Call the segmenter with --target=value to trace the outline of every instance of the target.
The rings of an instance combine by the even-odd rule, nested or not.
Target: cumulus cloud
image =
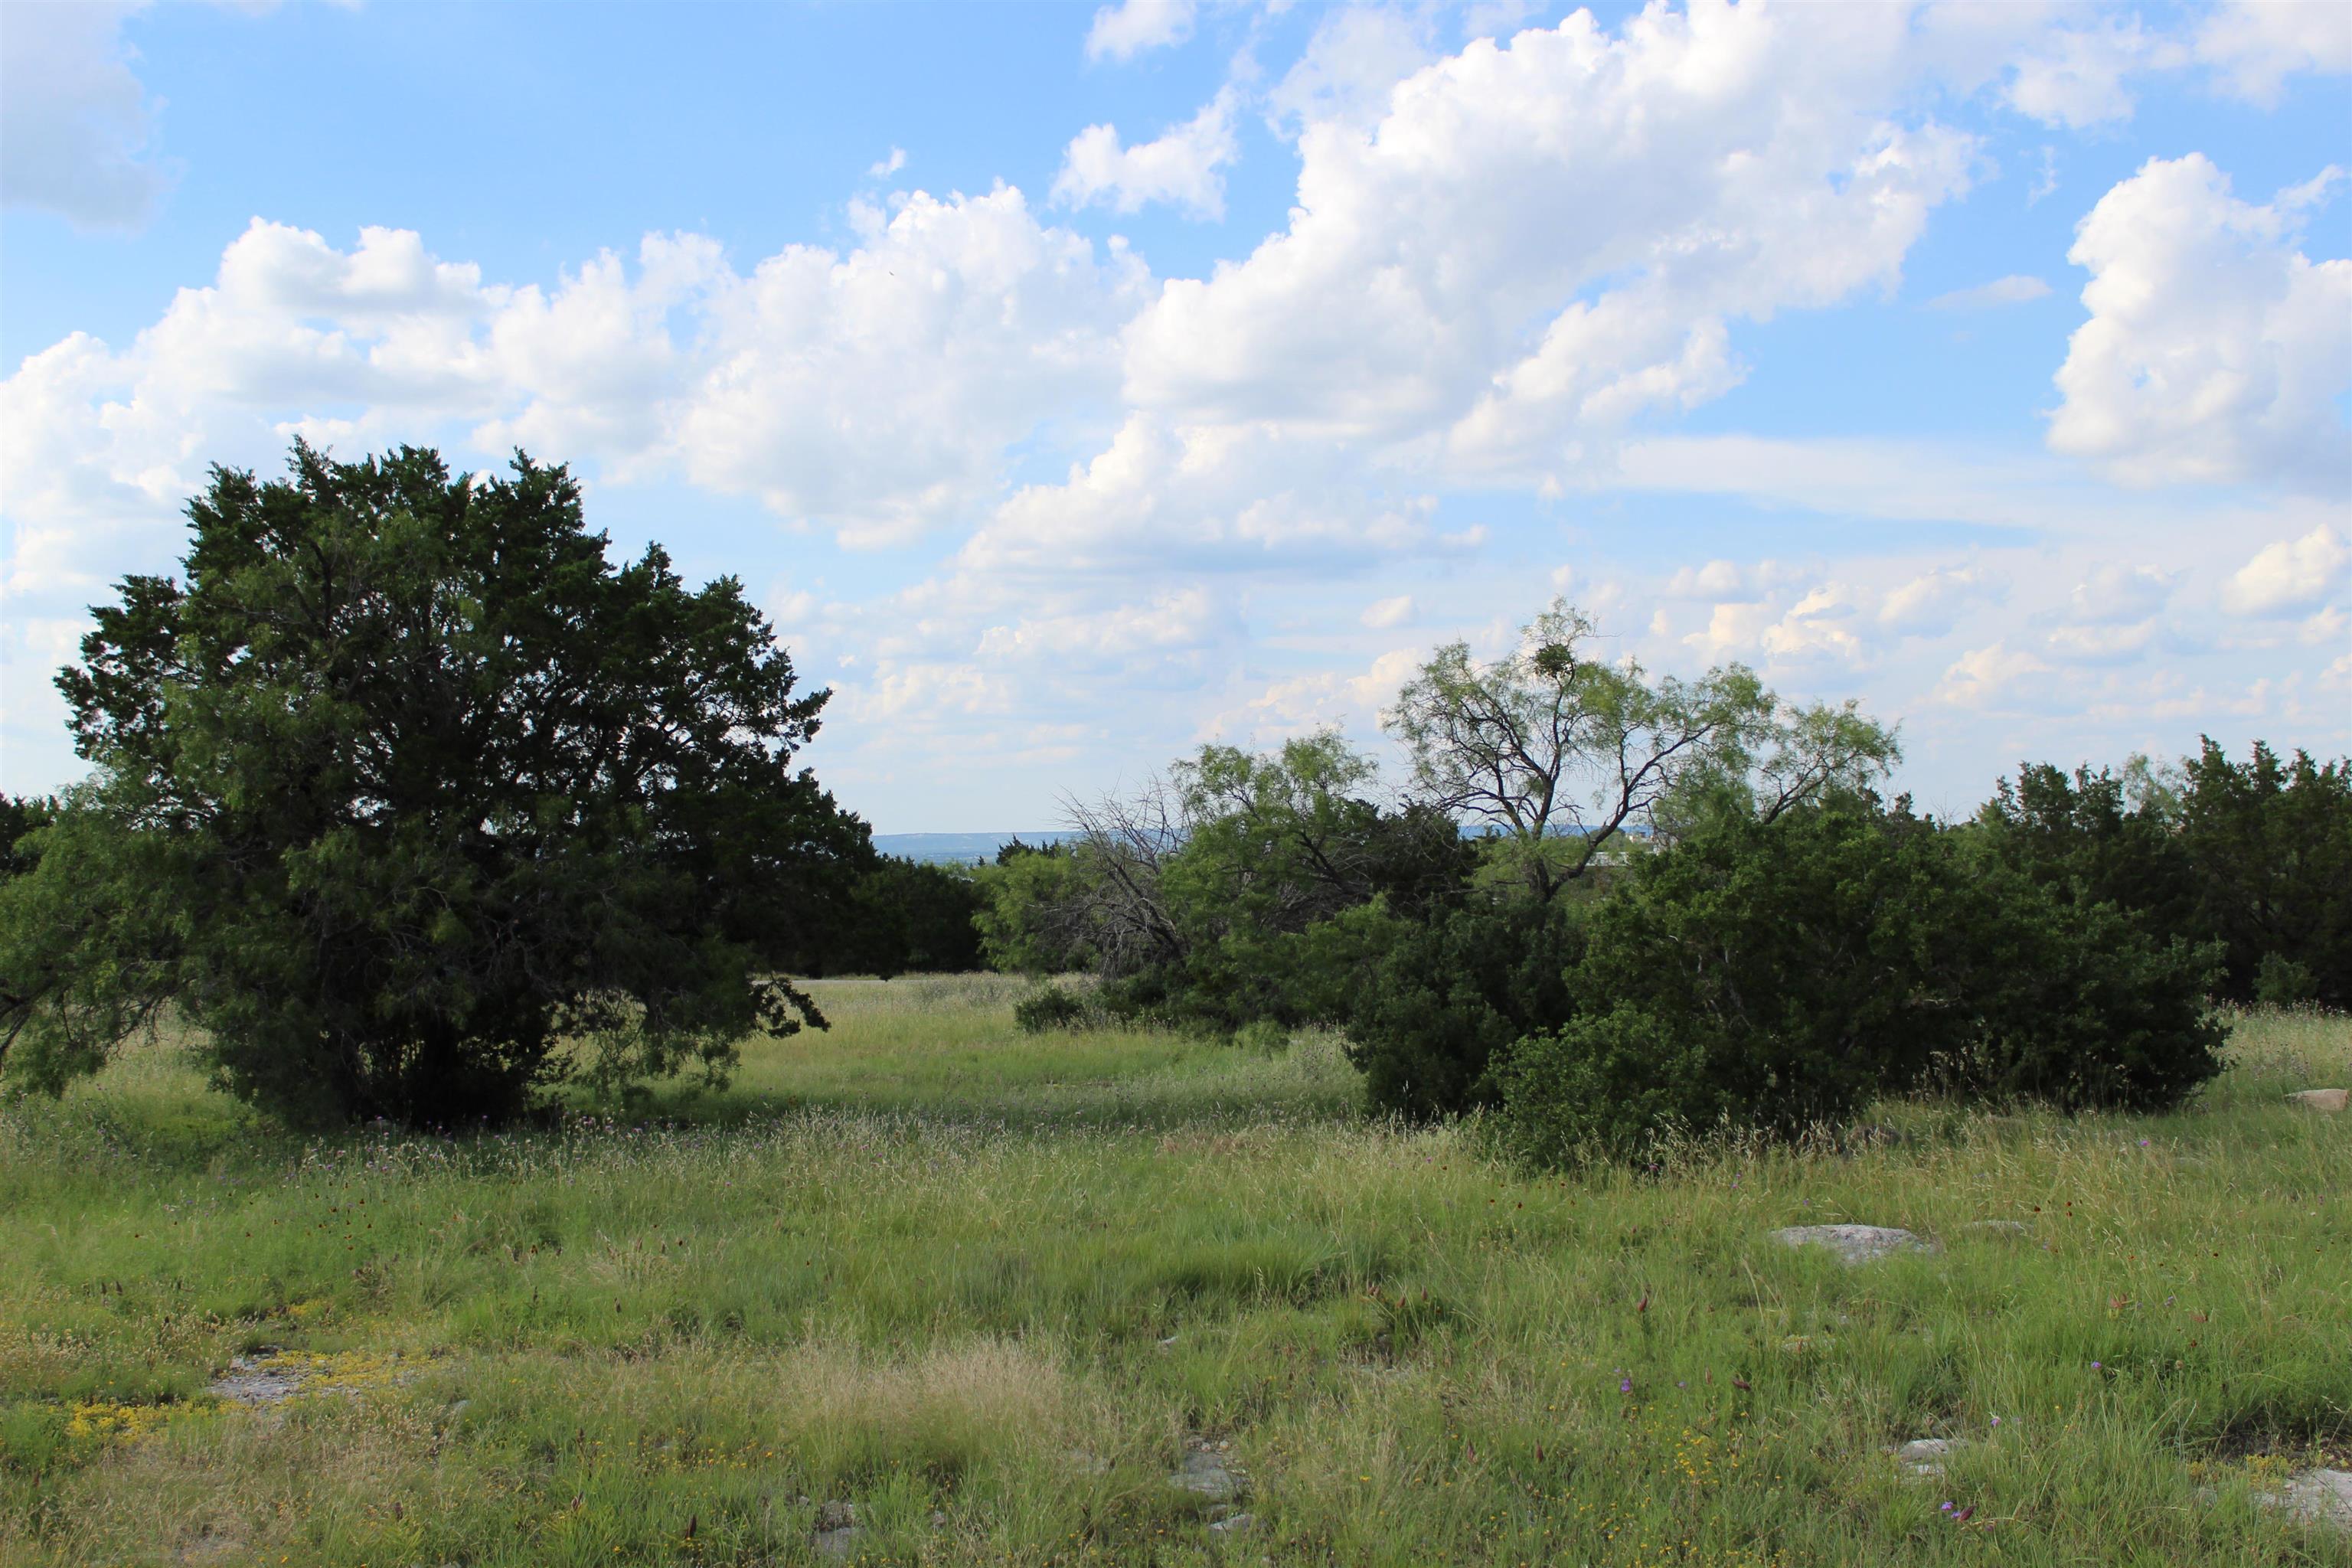
[[[2322,0],[2234,0],[2209,13],[2197,33],[2193,46],[2196,57],[2212,68],[2216,80],[2231,94],[2265,107],[2275,102],[2288,76],[2305,72],[2341,74],[2352,72],[2352,7]]]
[[[1484,532],[1474,530],[1448,535],[1433,524],[1433,499],[1424,494],[1369,489],[1338,453],[1301,449],[1262,428],[1170,425],[1150,415],[1132,415],[1101,454],[1072,468],[1064,483],[1024,486],[1001,504],[959,553],[956,563],[965,571],[1054,575],[1158,570],[1246,571],[1328,574],[1406,553],[1456,553],[1475,550]]]
[[[2178,39],[2145,31],[2137,17],[2109,16],[2045,32],[2014,66],[2004,96],[2018,111],[2044,123],[2078,130],[2129,117],[2136,106],[2125,79],[2135,72],[2184,64],[2190,56],[2188,47]]]
[[[1089,125],[1070,142],[1052,192],[1056,200],[1078,205],[1097,203],[1130,214],[1153,202],[1173,205],[1197,219],[1222,219],[1224,210],[1223,179],[1218,170],[1236,158],[1238,148],[1232,123],[1233,93],[1223,91],[1191,120],[1150,142],[1122,147],[1115,124]]]
[[[1999,596],[1999,585],[1982,567],[1937,568],[1909,579],[1885,595],[1874,616],[1879,626],[1898,637],[1938,637],[1949,633],[1968,606]]]
[[[8,7],[5,48],[0,48],[0,197],[5,204],[54,210],[85,229],[130,229],[143,224],[169,181],[147,153],[155,110],[131,67],[132,53],[121,36],[124,18],[140,6],[89,0],[82,4],[18,5]]]
[[[1650,10],[1610,35],[1585,12],[1501,45],[1480,39],[1395,85],[1375,123],[1315,119],[1301,132],[1297,196],[1289,226],[1207,279],[1171,279],[1127,334],[1126,384],[1129,400],[1189,422],[1274,422],[1293,434],[1428,446],[1423,458],[1461,477],[1538,479],[1579,468],[1587,449],[1645,411],[1678,409],[1719,395],[1738,379],[1727,323],[1822,304],[1892,281],[1931,208],[1966,188],[1972,142],[1930,121],[1890,117],[1911,67],[1902,17],[1864,8],[1786,11],[1701,5],[1686,13]],[[1523,338],[1530,320],[1544,325],[1531,350]]]
[[[1096,11],[1086,42],[1087,58],[1126,60],[1140,53],[1180,43],[1191,35],[1196,14],[1196,0],[1124,0]]]
[[[2071,591],[2066,608],[2070,620],[2084,626],[2112,626],[2146,621],[2164,608],[2173,594],[2174,576],[2151,566],[2129,567],[2105,563],[2091,569]]]
[[[2022,686],[2048,673],[2052,666],[2035,655],[1997,643],[1964,654],[1948,668],[1931,700],[1949,706],[1975,709],[1997,708],[2015,701]]]
[[[545,287],[488,282],[475,265],[440,260],[413,232],[370,227],[345,251],[313,232],[258,220],[226,247],[212,285],[182,289],[159,320],[121,350],[79,333],[28,359],[0,388],[14,584],[22,587],[112,575],[121,563],[103,530],[168,518],[213,460],[272,466],[292,434],[352,447],[458,433],[486,455],[514,446],[600,464],[608,479],[674,473],[715,491],[759,496],[781,515],[828,524],[849,543],[899,542],[974,509],[996,491],[1007,450],[1044,420],[1115,391],[1118,328],[1142,300],[1144,268],[1129,254],[1041,224],[1017,191],[1002,188],[981,197],[902,196],[892,212],[858,208],[863,243],[849,250],[791,246],[740,275],[708,237],[650,235],[630,260],[603,253]]]
[[[2074,334],[2055,382],[2063,396],[2048,431],[2053,450],[2099,460],[2116,477],[2134,483],[2280,479],[2336,489],[2347,479],[2346,429],[2335,404],[2352,383],[2352,259],[2313,261],[2297,247],[2302,214],[2338,174],[2334,169],[2263,205],[2232,196],[2228,177],[2200,153],[2175,160],[2153,159],[2106,194],[2082,223],[2068,258],[2093,274],[2081,297],[2091,316]]]
[[[2301,614],[2314,609],[2346,579],[2347,566],[2352,566],[2352,548],[2336,530],[2324,523],[2300,538],[2267,544],[2230,578],[2223,590],[2223,606],[2241,615],[2267,616]]]
[[[1927,309],[1941,310],[1969,310],[2032,301],[2048,296],[2052,291],[2048,284],[2039,278],[2024,275],[2010,275],[1983,284],[1947,292],[1928,300]]]
[[[1379,600],[1366,607],[1359,618],[1361,625],[1373,629],[1392,628],[1405,624],[1412,618],[1416,607],[1412,595],[1402,595]]]

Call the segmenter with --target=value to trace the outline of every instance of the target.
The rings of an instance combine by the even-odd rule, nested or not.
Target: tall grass
[[[1495,1161],[1475,1130],[1367,1123],[1336,1039],[1307,1035],[1273,1056],[1156,1032],[1021,1036],[1003,981],[831,982],[819,992],[835,1030],[752,1045],[735,1084],[580,1114],[559,1130],[440,1140],[377,1131],[295,1139],[207,1092],[164,1045],[53,1103],[15,1103],[0,1125],[0,1562],[543,1564],[813,1562],[821,1505],[856,1503],[855,1554],[877,1563],[2352,1563],[2352,1546],[2255,1502],[2294,1467],[2352,1450],[2352,1121],[2286,1107],[2286,1089],[2352,1080],[2352,1026],[2312,1014],[2236,1018],[2230,1070],[2198,1104],[2172,1117],[2058,1119],[1900,1104],[1874,1113],[1910,1141],[1856,1152],[1717,1149],[1671,1172],[1543,1176]],[[1942,1249],[1854,1268],[1772,1242],[1777,1226],[1842,1220],[1906,1226]],[[233,1409],[204,1392],[233,1357],[281,1351],[336,1373],[283,1407]],[[1212,1533],[1200,1500],[1167,1485],[1188,1444],[1213,1440],[1249,1481],[1247,1533]],[[1910,1479],[1885,1449],[1930,1434],[1969,1438],[1939,1479]]]

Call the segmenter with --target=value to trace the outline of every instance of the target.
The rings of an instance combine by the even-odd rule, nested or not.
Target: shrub
[[[2213,951],[2155,942],[2113,905],[2084,905],[1972,853],[1955,834],[1853,795],[1794,811],[1769,823],[1735,811],[1645,862],[1582,923],[1581,952],[1561,986],[1574,1011],[1503,1048],[1489,1079],[1507,1139],[1538,1159],[1633,1155],[1664,1136],[1729,1124],[1782,1138],[1852,1116],[1875,1097],[1929,1086],[1980,1100],[2040,1100],[2063,1107],[2152,1109],[2174,1103],[2218,1070],[2219,1032],[2202,1003]]]
[[[1245,1024],[1235,1033],[1234,1043],[1238,1047],[1261,1055],[1277,1055],[1288,1047],[1292,1031],[1270,1019],[1257,1019]]]
[[[2317,994],[2316,980],[2309,967],[2281,953],[2273,952],[2265,955],[2257,970],[2253,992],[2255,1001],[2266,1005],[2289,1006],[2314,1001]]]
[[[1469,904],[1416,921],[1359,916],[1357,928],[1369,949],[1346,1018],[1351,1060],[1365,1074],[1369,1100],[1375,1109],[1417,1118],[1452,1114],[1493,1102],[1496,1091],[1486,1076],[1490,1059],[1517,1038],[1559,1027],[1573,1013],[1565,973],[1581,951],[1580,906],[1561,897],[1547,900],[1524,896]]]
[[[1076,1026],[1087,1014],[1087,1005],[1081,998],[1057,986],[1047,984],[1015,1003],[1014,1018],[1017,1026],[1025,1033],[1034,1034]]]

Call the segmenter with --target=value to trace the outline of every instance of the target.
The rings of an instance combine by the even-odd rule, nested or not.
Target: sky
[[[486,470],[514,452],[571,464],[616,556],[659,540],[691,579],[735,574],[830,705],[804,762],[881,832],[1033,830],[1211,742],[1257,747],[1336,725],[1404,780],[1379,717],[1420,659],[1456,638],[1493,658],[1557,595],[1597,617],[1608,654],[1682,677],[1739,660],[1790,701],[1852,699],[1900,731],[1898,785],[1943,816],[1967,813],[2022,761],[2105,763],[2221,744],[2352,751],[2352,6],[2327,0],[2195,8],[2000,5],[1307,5],[1139,0],[1091,5],[123,5],[0,3],[0,790],[50,791],[80,775],[51,678],[124,574],[173,574],[210,464],[278,473],[297,435],[349,459],[408,442]]]

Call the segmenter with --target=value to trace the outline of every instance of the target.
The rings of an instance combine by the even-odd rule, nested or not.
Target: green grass
[[[2071,1121],[1893,1105],[1876,1114],[1915,1140],[1890,1148],[1727,1152],[1672,1173],[1543,1177],[1495,1163],[1472,1129],[1408,1130],[1364,1122],[1337,1041],[1313,1035],[1272,1056],[1155,1032],[1018,1036],[1005,982],[825,984],[833,1032],[754,1044],[732,1089],[679,1092],[565,1131],[438,1141],[378,1131],[299,1141],[208,1093],[162,1047],[137,1054],[58,1103],[16,1102],[0,1119],[0,1562],[533,1565],[809,1563],[818,1504],[854,1500],[865,1561],[909,1563],[2347,1563],[2352,1542],[2257,1508],[2253,1494],[2315,1458],[2352,1463],[2352,1121],[2284,1107],[2285,1089],[2352,1081],[2352,1024],[2302,1015],[2240,1019],[2229,1073],[2181,1115]],[[1942,1238],[1944,1251],[1853,1268],[1771,1242],[1774,1226],[1839,1219],[1905,1226]],[[1223,1440],[1251,1479],[1252,1533],[1222,1539],[1166,1478],[1196,1438]],[[327,1385],[271,1411],[226,1408],[204,1391],[233,1356],[275,1347],[301,1353]],[[1940,1481],[1906,1482],[1885,1448],[1931,1433],[1973,1438]],[[1966,1228],[1981,1218],[2030,1224],[2024,1240]]]

